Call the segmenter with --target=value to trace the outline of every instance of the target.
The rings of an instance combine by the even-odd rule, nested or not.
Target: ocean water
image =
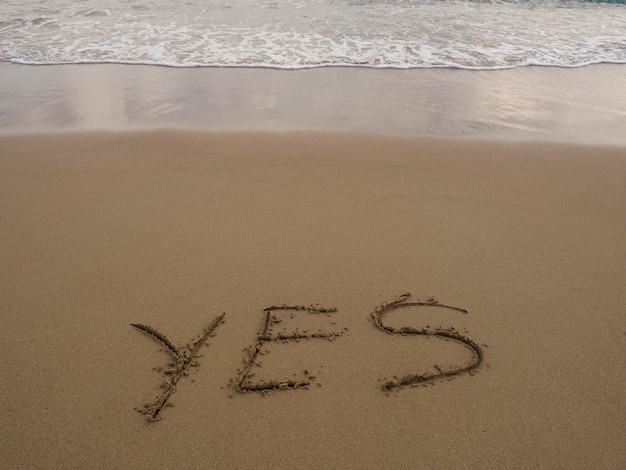
[[[533,65],[573,67],[599,63],[626,63],[626,0],[600,1],[561,0],[176,0],[3,0],[0,4],[0,61],[30,64],[105,63],[155,64],[176,67],[212,66],[285,68],[292,69],[326,66],[353,66],[389,68],[452,67],[474,69],[497,69]]]

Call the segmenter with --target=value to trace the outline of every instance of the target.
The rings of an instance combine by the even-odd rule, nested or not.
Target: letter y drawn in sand
[[[185,347],[178,347],[171,342],[167,337],[155,329],[146,325],[136,323],[130,324],[134,327],[143,332],[162,345],[173,358],[175,361],[168,364],[169,368],[164,371],[166,378],[162,386],[163,390],[161,394],[156,398],[154,402],[145,404],[142,408],[138,408],[138,411],[146,415],[149,421],[157,420],[161,411],[167,404],[171,396],[174,392],[179,381],[187,372],[188,368],[198,366],[197,358],[200,347],[205,344],[209,337],[214,335],[215,330],[223,320],[225,312],[215,318],[210,325],[205,328],[202,335],[186,345]]]

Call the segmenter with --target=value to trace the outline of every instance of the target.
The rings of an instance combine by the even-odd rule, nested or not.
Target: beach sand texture
[[[626,153],[624,148],[533,142],[494,142],[313,132],[265,133],[210,133],[153,130],[0,137],[0,256],[2,313],[0,395],[2,411],[0,467],[13,468],[623,468],[626,464],[626,403],[624,287],[626,276]]]

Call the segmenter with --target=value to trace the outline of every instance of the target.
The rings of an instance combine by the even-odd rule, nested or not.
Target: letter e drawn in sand
[[[394,328],[383,323],[384,316],[394,310],[406,308],[425,307],[433,307],[455,311],[466,315],[468,311],[461,308],[440,304],[432,298],[425,301],[408,302],[411,293],[402,294],[398,299],[391,302],[382,304],[374,310],[371,315],[376,326],[387,334],[414,335],[438,338],[455,342],[469,349],[473,357],[467,365],[449,370],[445,370],[435,365],[436,373],[430,372],[422,374],[409,374],[394,380],[387,381],[381,386],[385,392],[407,386],[412,386],[420,384],[431,383],[437,380],[455,377],[464,374],[471,374],[482,365],[483,359],[483,352],[480,346],[470,338],[462,335],[452,327],[446,329],[442,328],[432,329],[428,327],[419,330],[409,327]]]
[[[253,375],[252,370],[255,366],[260,368],[259,356],[264,354],[263,350],[264,346],[273,342],[297,342],[301,340],[320,339],[334,340],[336,337],[343,336],[343,332],[324,332],[320,330],[316,332],[301,331],[297,330],[290,332],[275,332],[274,327],[282,321],[274,312],[298,312],[315,315],[329,315],[337,311],[333,308],[329,309],[310,306],[272,306],[264,309],[264,322],[255,344],[245,350],[246,355],[243,361],[243,368],[239,371],[239,375],[234,388],[240,392],[267,392],[275,390],[281,390],[301,388],[307,388],[315,377],[309,376],[303,380],[289,379],[252,382],[251,379]]]
[[[162,409],[167,405],[170,398],[176,389],[178,383],[181,378],[188,373],[188,368],[200,365],[196,360],[201,346],[206,343],[209,337],[213,336],[216,329],[223,320],[225,312],[218,316],[204,329],[203,334],[188,344],[184,347],[178,347],[171,342],[167,337],[155,329],[143,324],[133,323],[131,325],[144,333],[162,345],[173,358],[174,362],[169,363],[168,367],[164,372],[166,377],[162,386],[163,392],[151,403],[147,403],[142,407],[136,410],[145,415],[149,421],[153,421],[157,420]]]

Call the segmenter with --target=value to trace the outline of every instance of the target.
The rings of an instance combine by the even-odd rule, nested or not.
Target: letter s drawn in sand
[[[455,311],[464,314],[469,313],[461,308],[440,304],[432,298],[425,301],[408,302],[411,293],[405,293],[394,301],[380,305],[371,314],[375,324],[379,329],[388,334],[411,335],[429,336],[455,342],[462,345],[470,350],[472,354],[472,359],[467,365],[449,370],[442,370],[439,366],[435,366],[437,373],[413,374],[408,374],[395,380],[386,381],[382,386],[383,391],[388,391],[406,386],[417,385],[421,383],[430,383],[442,379],[450,378],[464,374],[471,374],[480,367],[483,361],[483,352],[480,346],[470,338],[462,335],[453,328],[439,328],[431,329],[427,327],[419,330],[409,327],[394,328],[383,323],[384,316],[390,312],[397,309],[421,307],[433,307]]]

